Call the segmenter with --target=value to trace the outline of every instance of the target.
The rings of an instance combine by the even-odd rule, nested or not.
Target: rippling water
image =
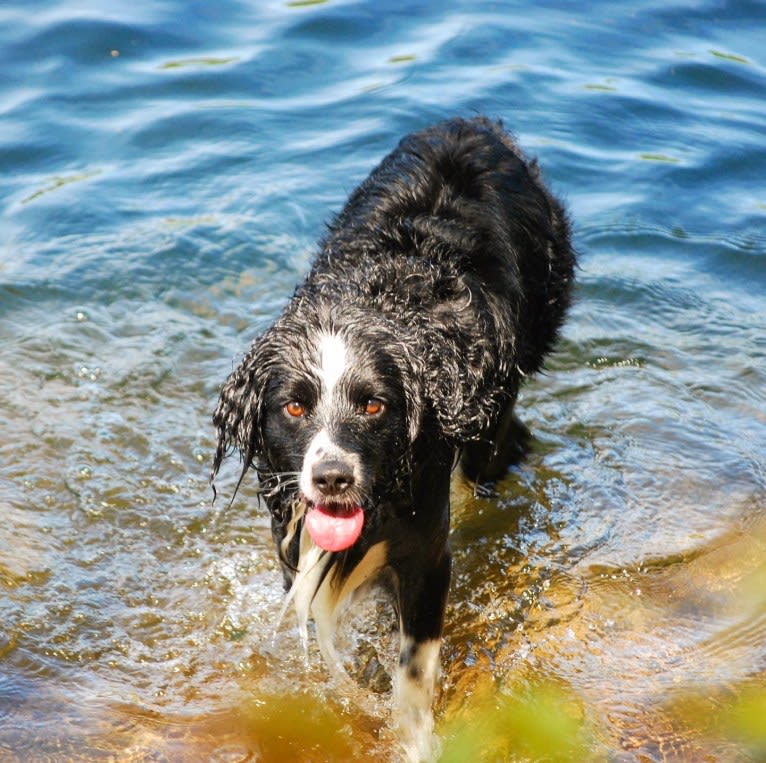
[[[270,698],[290,691],[300,725],[302,697],[319,697],[357,760],[396,759],[386,710],[392,642],[387,604],[373,599],[341,636],[360,696],[334,689],[315,654],[305,668],[292,621],[273,634],[283,595],[265,514],[249,486],[229,510],[211,508],[207,476],[213,443],[210,416],[219,385],[256,331],[272,318],[307,266],[324,220],[402,134],[446,116],[482,112],[505,119],[571,209],[581,258],[577,304],[546,374],[526,386],[519,411],[536,436],[533,450],[488,499],[454,487],[454,575],[443,654],[445,672],[436,714],[441,725],[470,710],[471,697],[489,684],[503,693],[544,679],[566,687],[581,704],[594,760],[757,760],[758,747],[673,712],[674,699],[689,692],[702,696],[707,717],[747,690],[766,689],[766,188],[766,6],[756,2],[593,2],[583,11],[566,2],[179,2],[94,0],[26,3],[12,0],[0,8],[0,547],[0,760],[270,760],[258,730],[280,722]],[[291,759],[318,760],[317,740],[299,734]],[[218,486],[231,492],[232,472]]]

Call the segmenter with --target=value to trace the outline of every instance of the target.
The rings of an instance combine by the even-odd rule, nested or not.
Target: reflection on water
[[[213,447],[210,414],[220,384],[254,333],[275,314],[304,270],[324,219],[402,134],[448,114],[484,111],[504,117],[571,207],[581,259],[577,302],[548,372],[525,387],[519,412],[535,434],[532,452],[487,495],[457,481],[452,489],[454,573],[442,658],[445,670],[436,709],[445,761],[536,758],[632,761],[760,760],[766,753],[761,719],[766,717],[766,247],[763,198],[763,7],[597,3],[575,13],[567,4],[384,3],[134,4],[45,0],[35,14],[22,2],[0,9],[0,169],[0,754],[0,760],[396,760],[389,704],[397,637],[391,604],[381,595],[346,614],[338,644],[357,688],[334,686],[312,644],[306,665],[292,618],[276,626],[284,595],[267,519],[249,484],[228,509],[236,463],[217,485],[223,498],[213,507],[207,477]]]

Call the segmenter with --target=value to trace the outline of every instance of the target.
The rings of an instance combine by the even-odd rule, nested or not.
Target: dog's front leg
[[[395,685],[395,710],[402,743],[409,761],[427,761],[434,756],[433,722],[432,707],[435,685],[440,673],[439,649],[451,568],[451,558],[447,545],[435,563],[423,557],[411,561],[405,577],[399,579],[399,603],[401,638],[400,658]]]

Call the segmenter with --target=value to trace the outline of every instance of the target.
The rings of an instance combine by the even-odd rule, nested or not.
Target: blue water
[[[289,623],[272,639],[282,592],[264,511],[248,487],[229,512],[211,508],[207,475],[213,444],[210,416],[220,384],[256,332],[274,317],[308,264],[325,220],[402,135],[447,116],[485,113],[504,120],[570,208],[580,260],[577,299],[558,352],[523,394],[519,411],[536,436],[533,452],[487,499],[456,486],[453,544],[455,562],[436,726],[469,711],[471,691],[489,682],[503,691],[541,679],[563,683],[578,698],[593,735],[593,758],[626,761],[758,759],[753,743],[667,710],[676,692],[701,690],[714,717],[748,687],[766,688],[766,580],[762,572],[766,535],[766,5],[759,2],[458,2],[345,2],[5,1],[0,9],[0,613],[0,760],[257,759],[258,734],[229,722],[236,708],[285,691],[331,699],[360,760],[397,759],[387,714],[388,632],[376,631],[377,609],[348,628],[347,657],[369,696],[358,704],[333,688],[316,660],[306,669]]]

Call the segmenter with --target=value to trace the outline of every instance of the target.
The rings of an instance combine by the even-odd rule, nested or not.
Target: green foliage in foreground
[[[554,762],[583,761],[591,759],[589,735],[585,732],[581,708],[574,698],[553,686],[541,685],[519,694],[498,694],[476,699],[468,704],[468,708],[461,718],[448,723],[441,731],[443,739],[443,751],[438,763],[488,763],[498,761],[541,760]]]
[[[602,731],[585,723],[587,708],[573,694],[549,684],[541,684],[510,692],[488,690],[468,698],[455,716],[440,723],[437,731],[441,741],[441,753],[437,763],[513,763],[527,761],[558,763],[606,760]],[[381,748],[367,749],[375,736],[362,715],[356,717],[309,694],[263,696],[239,708],[216,733],[232,734],[264,763],[332,763],[378,761]],[[743,760],[766,760],[766,686],[757,681],[726,689],[725,693],[704,690],[682,693],[667,702],[663,714],[677,731],[679,738],[708,739],[711,744],[733,744],[744,755]]]
[[[296,694],[292,695],[273,695],[260,698],[239,709],[236,721],[238,736],[253,750],[257,752],[257,760],[266,763],[313,763],[317,761],[338,762],[354,760],[354,750],[348,730],[336,709],[309,695]]]

